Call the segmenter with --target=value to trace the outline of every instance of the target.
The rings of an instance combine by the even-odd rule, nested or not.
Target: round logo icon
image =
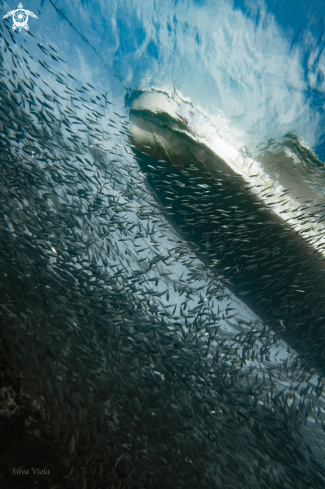
[[[23,27],[27,32],[29,30],[28,21],[28,16],[30,16],[37,19],[38,18],[33,12],[23,9],[23,6],[20,2],[17,10],[14,10],[7,13],[7,14],[3,16],[3,20],[11,16],[13,17],[13,21],[12,30],[14,31],[18,28],[20,32]]]
[[[13,21],[15,26],[21,29],[21,28],[25,28],[26,25],[27,27],[28,16],[27,11],[23,9],[18,9],[14,12],[13,17]]]

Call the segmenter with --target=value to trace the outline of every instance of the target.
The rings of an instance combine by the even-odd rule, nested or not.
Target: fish
[[[130,110],[132,126],[132,142],[137,147],[132,149],[139,158],[139,162],[151,188],[155,189],[157,198],[167,206],[172,201],[171,216],[176,226],[181,229],[184,236],[191,234],[191,241],[199,246],[198,256],[207,263],[215,256],[220,260],[216,269],[226,273],[228,286],[237,295],[287,342],[293,344],[303,359],[308,359],[316,347],[319,354],[317,365],[320,373],[324,375],[325,363],[322,359],[325,346],[321,340],[316,346],[311,336],[320,336],[325,325],[322,310],[324,302],[324,257],[321,251],[314,247],[304,236],[303,231],[297,232],[294,223],[284,222],[281,214],[292,211],[287,208],[289,190],[281,190],[281,196],[276,202],[278,209],[272,210],[254,192],[260,185],[246,186],[245,178],[233,170],[227,161],[201,142],[195,142],[195,137],[191,130],[178,125],[179,114],[175,112],[164,112],[173,105],[166,95],[152,93],[141,95],[133,100]],[[309,298],[305,300],[302,296],[307,288],[310,292],[311,286],[317,293],[312,296],[319,308],[318,313],[311,312]],[[295,293],[299,295],[300,306],[296,308],[298,298],[292,297],[292,307],[288,309],[289,286],[296,282],[300,284]],[[297,209],[304,213],[295,219],[310,221],[316,214],[304,214],[311,204],[307,201]],[[201,193],[202,184],[216,190],[209,195]],[[273,274],[276,269],[286,270],[279,280]],[[187,206],[187,201],[194,198],[193,191],[196,196],[196,205]],[[286,324],[285,331],[279,329],[278,318]],[[150,150],[147,157],[142,151],[142,147]],[[244,283],[250,283],[250,291],[245,290]],[[160,120],[170,120],[169,125],[161,124]],[[267,283],[262,278],[269,274],[271,278]],[[157,166],[163,159],[166,163],[164,167]],[[228,254],[221,251],[224,246],[228,249]],[[310,332],[310,340],[306,339],[306,331]],[[273,256],[268,255],[268,250],[273,250]],[[263,246],[259,242],[263,236]],[[178,178],[174,184],[174,175]],[[219,196],[220,189],[224,193]]]
[[[20,374],[22,389],[31,396],[40,391],[45,418],[55,426],[56,437],[69,468],[67,472],[78,487],[126,484],[153,487],[156,482],[162,487],[237,487],[240,480],[254,487],[318,487],[324,483],[323,447],[321,443],[324,398],[323,377],[289,349],[287,343],[252,312],[232,293],[226,279],[249,289],[257,272],[267,287],[281,294],[284,286],[293,290],[283,308],[295,305],[301,324],[289,324],[283,310],[265,293],[259,300],[271,300],[263,308],[276,316],[277,324],[295,332],[297,338],[310,315],[311,321],[322,318],[322,307],[315,289],[309,289],[304,275],[316,265],[312,272],[319,281],[317,253],[306,257],[305,248],[295,251],[305,261],[298,272],[292,250],[297,240],[272,214],[266,218],[253,198],[229,170],[215,176],[195,159],[177,169],[174,158],[151,141],[143,143],[156,151],[157,159],[136,153],[139,141],[124,130],[126,123],[134,136],[134,118],[109,95],[96,90],[90,72],[80,81],[78,72],[49,56],[50,51],[61,53],[60,39],[42,41],[43,50],[28,36],[28,51],[42,62],[30,59],[25,78],[20,65],[22,50],[11,41],[7,28],[0,24],[3,39],[1,67],[9,72],[0,82],[1,165],[0,212],[0,317],[7,348],[0,346],[16,375]],[[289,283],[280,264],[283,249],[294,277]],[[28,84],[19,83],[35,106],[21,105],[23,94],[17,83],[22,77]],[[267,247],[269,230],[277,228],[273,255]],[[261,226],[266,237],[262,244],[256,241],[255,233]],[[178,117],[173,122],[187,132],[191,128]],[[101,109],[93,102],[100,94],[106,108]],[[308,308],[301,307],[302,295],[308,295]],[[212,195],[215,191],[221,195],[215,208]],[[165,191],[178,198],[165,202]],[[317,344],[311,356],[318,357]],[[309,345],[316,340],[310,332]],[[179,208],[182,220],[175,220]]]

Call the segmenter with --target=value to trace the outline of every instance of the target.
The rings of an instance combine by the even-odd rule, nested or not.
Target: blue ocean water
[[[206,1],[192,2],[168,1],[161,4],[149,1],[140,3],[134,2],[93,3],[89,2],[73,3],[53,2],[58,11],[64,15],[95,50],[103,62],[121,81],[124,87],[131,90],[150,89],[154,86],[171,88],[174,84],[177,90],[213,115],[220,109],[234,128],[245,132],[243,140],[253,152],[255,147],[272,139],[281,139],[289,132],[304,140],[322,160],[324,153],[324,22],[325,9],[322,3],[286,2],[279,4],[275,2],[222,2]]]
[[[29,30],[12,31],[12,17],[1,21],[1,94],[2,102],[1,185],[1,315],[15,373],[23,373],[23,389],[44,399],[49,419],[57,423],[62,449],[67,448],[67,464],[80,464],[84,447],[105,466],[108,448],[118,468],[115,480],[105,479],[98,484],[152,487],[192,487],[320,487],[324,482],[324,403],[322,375],[303,364],[292,350],[260,321],[258,315],[227,288],[227,281],[213,273],[195,254],[192,245],[175,231],[142,174],[130,138],[130,106],[139,94],[160,93],[172,100],[190,128],[228,153],[252,158],[272,181],[285,188],[294,180],[296,195],[320,204],[324,203],[324,178],[325,6],[320,2],[167,1],[30,1],[22,6],[39,18],[28,17]],[[1,1],[1,16],[18,6]]]

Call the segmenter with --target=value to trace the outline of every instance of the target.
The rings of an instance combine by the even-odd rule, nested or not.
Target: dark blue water
[[[0,126],[1,137],[0,224],[1,318],[14,372],[22,375],[23,390],[34,396],[42,396],[49,418],[55,425],[68,466],[83,470],[84,450],[105,466],[108,451],[117,468],[114,482],[104,475],[98,487],[153,487],[293,487],[321,487],[324,483],[324,414],[323,377],[310,364],[306,364],[237,297],[227,288],[227,278],[198,259],[192,237],[179,234],[170,219],[170,206],[163,208],[139,167],[130,121],[130,107],[140,94],[161,94],[168,103],[161,109],[169,125],[178,117],[195,136],[192,141],[203,141],[248,179],[258,169],[253,185],[267,186],[271,180],[281,192],[290,187],[290,200],[322,205],[324,201],[325,7],[321,2],[270,2],[266,3],[197,1],[47,1],[23,3],[38,18],[28,17],[29,30],[12,30],[13,16],[1,21]],[[310,231],[308,218],[308,241],[322,243],[322,225]],[[1,1],[1,17],[18,5]],[[193,203],[202,196],[202,187],[193,189]],[[151,98],[150,112],[157,110],[157,99]],[[89,473],[89,487],[98,479]]]

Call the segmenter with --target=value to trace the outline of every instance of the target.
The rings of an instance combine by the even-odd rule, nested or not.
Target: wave
[[[234,6],[229,0],[217,3],[210,1],[189,3],[185,1],[174,2],[170,0],[161,5],[149,0],[140,4],[122,1],[108,5],[104,2],[90,3],[78,7],[59,1],[54,2],[56,7],[87,40],[100,56],[102,61],[122,82],[125,88],[133,90],[149,90],[153,87],[166,88],[175,85],[179,91],[213,116],[217,115],[220,110],[236,129],[243,132],[243,142],[254,154],[271,139],[281,140],[285,134],[291,133],[304,140],[307,146],[316,150],[318,157],[323,158],[324,130],[324,32],[320,20],[325,14],[323,7],[314,5],[309,23],[302,24],[293,31],[294,22],[301,24],[301,17],[293,13],[298,9],[303,9],[303,5],[286,5],[286,10],[274,4],[264,4],[260,1],[258,9],[250,4]]]
[[[306,95],[306,78],[299,60],[299,45],[292,50],[270,14],[261,15],[258,22],[229,3],[143,2],[88,2],[66,3],[55,1],[40,4],[37,23],[28,32],[12,33],[8,20],[1,24],[0,119],[1,124],[0,247],[1,322],[7,346],[0,345],[24,391],[39,401],[55,431],[71,480],[80,488],[87,484],[156,487],[271,487],[293,485],[302,488],[324,484],[323,375],[308,362],[303,360],[231,291],[231,279],[210,267],[190,233],[173,222],[173,197],[159,194],[150,179],[156,167],[163,173],[168,153],[173,162],[170,144],[160,148],[166,158],[161,163],[137,150],[148,153],[147,143],[136,147],[132,125],[140,93],[161,94],[169,106],[139,114],[177,135],[176,154],[180,140],[193,143],[192,149],[213,152],[234,171],[252,182],[253,188],[273,182],[274,191],[285,193],[290,172],[298,179],[298,197],[322,199],[322,164],[314,147],[321,141],[322,125],[321,112]],[[197,178],[192,187],[190,212],[199,212],[196,199],[209,190]],[[322,307],[309,301],[313,320],[322,319]],[[232,226],[232,214],[223,211],[223,226]],[[322,57],[320,53],[311,70],[320,73]],[[279,212],[292,212],[292,226],[297,224],[288,202]],[[279,267],[275,279],[291,281]],[[266,76],[262,91],[258,89],[261,78],[257,72]],[[185,178],[199,177],[193,167]],[[302,338],[299,330],[298,340],[309,342],[309,332]],[[323,89],[316,78],[312,90]],[[174,183],[176,170],[167,169]],[[307,244],[317,251],[320,243]],[[323,342],[321,328],[316,341]],[[280,326],[283,317],[274,314]],[[315,239],[311,229],[307,239]],[[246,217],[256,217],[251,210]]]

